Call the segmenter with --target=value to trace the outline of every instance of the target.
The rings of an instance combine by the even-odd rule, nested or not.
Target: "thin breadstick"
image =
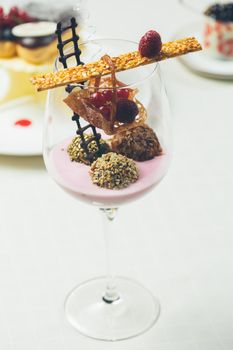
[[[111,73],[111,69],[106,61],[100,59],[99,61],[94,62],[78,66],[60,70],[56,72],[39,75],[31,78],[31,81],[38,91],[46,90],[74,83],[80,83],[91,79],[100,75],[103,76]],[[117,57],[112,57],[112,61],[114,64],[116,72],[122,71],[157,62],[167,59],[202,50],[202,47],[196,38],[191,37],[163,44],[161,51],[156,57],[150,58],[142,57],[138,51],[123,54]]]

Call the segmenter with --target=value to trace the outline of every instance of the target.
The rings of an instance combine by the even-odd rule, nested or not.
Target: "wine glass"
[[[136,121],[135,127],[147,124],[151,133],[156,133],[159,142],[158,153],[149,160],[135,162],[139,172],[138,180],[125,188],[117,189],[105,189],[91,182],[90,166],[70,160],[67,149],[76,135],[77,125],[72,119],[73,112],[63,101],[69,95],[63,86],[49,91],[47,102],[44,132],[43,153],[46,166],[49,173],[59,186],[78,200],[97,206],[103,217],[107,255],[107,276],[103,278],[96,278],[82,283],[75,288],[68,296],[65,303],[65,314],[69,323],[82,334],[95,339],[107,341],[116,341],[130,338],[143,333],[155,324],[160,312],[160,306],[158,301],[148,290],[138,283],[130,279],[116,277],[111,269],[111,245],[112,223],[119,207],[126,203],[140,198],[153,189],[162,179],[166,173],[171,159],[170,126],[169,104],[162,78],[159,64],[153,64],[115,74],[117,81],[121,83],[117,90],[118,96],[126,95],[130,91],[135,93],[138,102],[143,110],[144,119]],[[138,44],[130,41],[113,39],[99,39],[87,42],[79,46],[82,52],[81,60],[86,63],[97,60],[107,53],[110,57],[137,50]],[[115,136],[108,135],[100,129],[96,129],[104,141],[111,142]],[[106,87],[95,86],[95,92],[113,91],[114,87],[110,84]],[[56,70],[61,69],[61,65],[57,59],[55,66]],[[79,85],[79,89],[92,89],[86,85]],[[68,66],[76,65],[71,58]],[[80,118],[81,125],[87,125],[84,120]],[[147,144],[148,150],[151,144]],[[126,126],[130,128],[130,123]]]

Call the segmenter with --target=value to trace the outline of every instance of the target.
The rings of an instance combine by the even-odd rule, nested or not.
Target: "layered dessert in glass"
[[[142,40],[141,50],[147,56],[142,56],[137,49],[137,44],[127,41],[100,39],[80,45],[81,56],[80,61],[82,66],[83,62],[89,64],[93,77],[86,82],[73,85],[66,88],[62,87],[50,91],[47,114],[47,131],[50,136],[44,152],[46,164],[54,179],[67,191],[77,198],[93,203],[104,206],[118,205],[137,198],[146,193],[159,183],[165,174],[170,160],[168,123],[166,114],[167,104],[164,91],[161,87],[159,67],[155,65],[145,65],[149,54]],[[164,44],[164,52],[171,57],[175,55],[170,46],[179,54],[186,48],[185,42],[181,42]],[[135,69],[116,72],[116,60],[119,67],[125,64],[129,66],[141,60],[142,65]],[[99,68],[107,67],[109,74],[98,74],[91,62],[98,60]],[[60,57],[56,63],[56,71],[63,74],[61,61]],[[195,44],[191,37],[189,45],[191,50],[195,50]],[[46,83],[51,81],[49,74],[41,77]],[[63,139],[57,140],[57,134],[59,129]],[[161,38],[158,47],[158,56],[162,46]],[[68,57],[73,54],[68,50],[64,57]],[[61,76],[62,86],[65,80]],[[75,64],[70,61],[68,66]],[[72,116],[73,122],[69,121]]]
[[[83,282],[71,291],[65,301],[65,314],[68,321],[75,329],[84,335],[98,340],[113,341],[128,339],[144,333],[154,325],[160,315],[160,304],[150,291],[131,279],[123,277],[116,277],[111,268],[111,224],[120,205],[139,198],[155,187],[165,175],[171,160],[170,119],[169,104],[158,61],[201,50],[201,46],[195,38],[187,38],[163,44],[159,33],[151,29],[141,38],[140,43],[117,39],[97,39],[79,45],[75,31],[73,31],[73,47],[66,50],[67,41],[61,38],[63,31],[62,24],[57,27],[59,56],[56,63],[54,72],[40,75],[32,78],[32,82],[40,92],[50,88],[47,103],[44,132],[44,146],[43,155],[48,172],[60,187],[77,199],[97,206],[103,215],[106,246],[107,277],[99,277]],[[73,220],[76,226],[79,212]],[[75,26],[74,18],[70,25]]]

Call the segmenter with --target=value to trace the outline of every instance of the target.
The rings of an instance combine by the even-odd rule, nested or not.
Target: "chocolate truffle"
[[[74,161],[82,163],[89,165],[91,164],[91,162],[87,154],[81,145],[82,141],[80,136],[76,136],[68,147],[67,150],[67,154],[68,152],[71,161]],[[88,145],[88,149],[91,154],[96,154],[96,155],[93,160],[96,160],[97,157],[101,155],[110,151],[110,147],[109,146],[103,139],[100,139],[100,155],[98,152],[98,148],[95,140],[91,141]],[[84,134],[84,137],[87,142],[93,135]]]
[[[101,187],[108,189],[120,189],[128,187],[132,183],[133,183],[138,179],[139,175],[138,170],[134,161],[122,155],[116,153],[110,152],[97,159],[91,166],[90,175],[93,183]]]
[[[113,151],[121,154],[133,159],[137,161],[145,161],[154,158],[155,156],[159,156],[162,152],[161,146],[155,133],[150,127],[145,124],[140,125],[129,129],[115,135],[112,139],[111,145]]]

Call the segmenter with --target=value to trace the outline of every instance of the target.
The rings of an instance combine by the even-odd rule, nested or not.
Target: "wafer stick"
[[[99,59],[101,60],[95,62],[86,64],[81,66],[73,67],[57,71],[57,72],[40,75],[31,78],[31,81],[38,91],[46,90],[69,84],[83,82],[100,75],[103,76],[111,73],[111,69],[106,61]],[[163,44],[161,51],[156,57],[150,58],[142,57],[138,51],[123,54],[117,57],[111,57],[117,72],[123,71],[145,65],[186,54],[192,52],[200,51],[202,48],[200,44],[196,38],[191,37]]]

